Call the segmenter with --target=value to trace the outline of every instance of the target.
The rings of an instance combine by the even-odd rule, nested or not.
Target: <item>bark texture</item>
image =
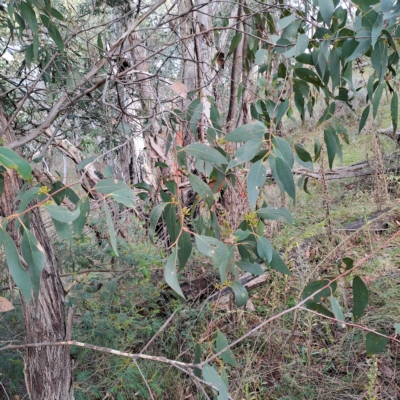
[[[38,302],[36,305],[32,299],[29,305],[21,295],[21,299],[24,315],[27,343],[33,343],[62,341],[66,339],[66,331],[64,297],[64,290],[59,275],[55,256],[41,218],[39,208],[30,213],[31,231],[40,243],[45,251],[46,259],[44,268],[42,272]],[[24,360],[25,367],[24,371],[29,400],[59,399],[64,400],[74,400],[72,373],[72,365],[68,347],[50,347],[28,348]],[[17,207],[15,203],[15,198],[21,186],[21,181],[13,170],[7,170],[4,179],[4,191],[0,199],[0,213],[3,217],[11,215],[17,211]],[[15,242],[19,251],[21,238],[13,223],[9,223],[7,227],[8,232]],[[0,129],[5,129],[7,125],[7,118],[0,104]],[[6,144],[15,140],[14,134],[9,128],[6,132]]]

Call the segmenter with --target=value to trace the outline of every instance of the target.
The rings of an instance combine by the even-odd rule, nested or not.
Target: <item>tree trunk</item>
[[[58,272],[55,256],[49,241],[40,213],[39,208],[30,212],[30,223],[32,232],[45,251],[46,259],[41,278],[39,297],[36,305],[33,299],[28,305],[21,294],[21,301],[24,315],[27,343],[54,342],[66,340],[66,330],[64,296],[64,290]],[[28,348],[24,360],[25,367],[24,371],[28,396],[30,400],[58,399],[63,400],[74,400],[72,376],[72,365],[69,353],[69,348],[64,346]],[[0,199],[0,215],[5,217],[17,212],[17,207],[15,203],[15,198],[21,187],[21,182],[17,175],[14,171],[8,170],[4,175],[4,191]],[[12,221],[7,227],[8,232],[13,239],[20,252],[21,236],[15,227]],[[0,104],[0,128],[4,130],[7,125],[7,118]],[[15,140],[15,134],[9,129],[6,133],[6,144]]]

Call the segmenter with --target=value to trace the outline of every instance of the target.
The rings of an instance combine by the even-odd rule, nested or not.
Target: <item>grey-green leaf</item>
[[[396,92],[394,92],[392,96],[391,103],[391,114],[393,129],[393,133],[396,133],[398,125],[398,111],[399,113],[398,106],[398,96]]]
[[[84,227],[86,223],[90,210],[90,204],[88,196],[86,196],[80,200],[76,207],[77,208],[79,208],[80,212],[79,217],[73,221],[73,227],[75,235],[81,235]]]
[[[271,261],[268,263],[271,268],[275,270],[284,274],[291,275],[291,273],[284,261],[282,259],[277,251],[273,250],[273,253]]]
[[[317,126],[317,127],[326,121],[330,119],[334,115],[336,106],[335,102],[333,102],[324,110],[323,114],[318,121]]]
[[[259,276],[264,274],[264,272],[262,268],[259,264],[255,263],[253,263],[247,259],[241,259],[243,260],[239,260],[235,261],[235,264],[242,270],[250,273],[254,275],[258,275]]]
[[[238,165],[249,161],[255,157],[261,149],[263,145],[263,141],[260,139],[251,139],[238,149],[235,154],[232,158],[227,167],[227,171],[228,170]]]
[[[29,268],[29,274],[34,292],[36,300],[38,299],[40,284],[40,279],[42,270],[44,266],[45,260],[45,253],[43,248],[41,245],[33,235],[31,231],[24,226],[24,230],[21,243],[21,250],[23,257],[27,264]]]
[[[63,207],[59,206],[55,204],[48,204],[50,205],[45,205],[43,208],[49,213],[51,217],[58,221],[66,223],[71,222],[75,220],[79,217],[80,213],[80,209],[79,208],[74,210],[75,211],[70,211],[67,209]]]
[[[336,154],[337,148],[336,149],[337,144],[336,139],[333,132],[329,129],[325,129],[324,132],[324,140],[326,144],[328,156],[328,160],[330,169],[332,169],[333,162]]]
[[[150,240],[154,243],[155,229],[158,222],[164,209],[169,203],[161,203],[154,207],[151,212],[150,217],[149,236]]]
[[[134,192],[130,189],[122,189],[114,192],[110,193],[110,196],[116,201],[121,204],[123,204],[127,206],[128,207],[133,208],[135,207],[135,203]]]
[[[28,272],[22,267],[18,252],[15,244],[13,240],[3,228],[0,228],[0,243],[3,243],[6,257],[7,265],[11,275],[15,283],[28,303],[30,302],[32,286],[30,277]]]
[[[170,287],[183,299],[185,299],[184,295],[179,284],[177,274],[177,264],[178,258],[177,253],[177,249],[178,248],[174,247],[170,256],[168,259],[164,269],[164,274],[165,280]]]
[[[259,236],[257,242],[257,252],[260,258],[267,261],[268,264],[272,261],[273,253],[273,249],[271,244],[269,240],[263,236]]]
[[[248,294],[247,290],[243,285],[238,282],[234,282],[232,283],[231,283],[230,287],[234,293],[236,301],[237,306],[240,307],[246,305],[248,298]]]
[[[369,115],[370,107],[370,105],[369,105],[363,110],[359,125],[358,132],[359,134],[364,127],[366,123],[367,119]]]
[[[336,319],[340,321],[344,321],[344,315],[342,310],[338,301],[335,297],[331,296],[330,299],[331,307]]]
[[[325,24],[329,26],[330,25],[332,21],[332,17],[334,10],[335,6],[334,5],[333,0],[318,0],[319,4],[319,10],[323,20],[324,20]]]
[[[108,206],[106,202],[104,202],[104,209],[106,217],[106,220],[109,231],[110,236],[110,240],[113,250],[117,257],[118,256],[119,256],[117,248],[116,237],[114,226]]]
[[[223,155],[213,148],[204,144],[199,143],[195,143],[190,145],[183,149],[187,153],[199,159],[220,165],[223,164],[229,164]]]
[[[228,346],[228,342],[224,334],[219,330],[217,332],[216,344],[216,348],[217,352],[218,352],[224,349]],[[220,358],[224,361],[230,365],[234,367],[238,365],[230,349],[228,349],[223,353],[221,354]]]
[[[284,219],[287,223],[291,225],[293,224],[293,220],[290,211],[287,209],[282,207],[280,208],[272,206],[267,206],[269,207],[262,208],[256,211],[257,214],[260,218],[268,220],[275,220]]]
[[[247,179],[247,187],[248,197],[251,209],[254,210],[260,191],[264,184],[266,177],[266,168],[264,164],[262,159],[252,165],[249,172]]]
[[[119,190],[126,190],[130,191],[131,190],[128,185],[127,185],[123,182],[119,180],[113,179],[104,179],[100,181],[94,186],[94,189],[100,193],[105,194],[110,194]]]
[[[210,187],[197,176],[191,173],[189,173],[188,177],[191,185],[194,190],[195,191],[204,199],[208,207],[211,208],[213,204],[213,193]]]
[[[366,336],[366,343],[367,355],[370,356],[374,354],[377,354],[382,352],[386,346],[388,342],[388,338],[383,337],[372,332],[368,332]],[[387,333],[381,330],[380,329],[379,333],[386,334]]]
[[[217,400],[228,400],[228,390],[225,384],[217,372],[212,366],[208,365],[207,365],[203,367],[202,372],[203,377],[206,382],[210,384],[218,390]]]
[[[0,147],[0,164],[7,168],[15,169],[21,178],[25,180],[30,181],[32,177],[32,170],[28,162],[26,161],[13,151],[9,149],[4,147]]]
[[[237,128],[229,133],[224,139],[231,142],[245,142],[252,139],[262,139],[266,131],[266,127],[261,123],[257,123],[253,124],[249,124],[243,125],[241,127]]]
[[[291,169],[286,162],[282,159],[278,157],[276,157],[276,171],[280,181],[281,181],[285,190],[291,198],[295,201],[295,187],[294,180]]]
[[[368,296],[369,298],[368,290],[362,279],[357,275],[353,280],[353,300],[354,298],[353,313],[354,319],[357,320],[362,317],[366,308],[368,304]]]

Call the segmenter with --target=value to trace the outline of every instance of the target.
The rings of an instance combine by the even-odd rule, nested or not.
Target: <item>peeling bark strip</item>
[[[34,299],[29,305],[21,295],[26,332],[26,341],[30,343],[49,342],[57,342],[66,338],[65,310],[64,305],[64,290],[58,272],[57,263],[38,208],[34,208],[30,213],[31,231],[44,249],[46,258],[41,278],[38,304],[34,305]],[[24,361],[25,380],[28,394],[30,400],[42,400],[46,399],[63,400],[74,400],[72,373],[72,366],[68,347],[45,347],[41,348],[33,347],[28,349]],[[4,217],[17,213],[15,198],[20,189],[22,183],[15,171],[9,171],[4,177],[4,191],[0,199],[0,215]],[[0,129],[5,129],[6,142],[10,143],[16,140],[14,133],[7,126],[7,119],[0,103]],[[20,252],[21,234],[16,230],[13,221],[7,225],[7,230]]]

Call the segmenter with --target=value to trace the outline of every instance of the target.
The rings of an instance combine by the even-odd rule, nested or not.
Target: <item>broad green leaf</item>
[[[134,192],[130,189],[121,189],[123,190],[118,190],[114,192],[110,193],[110,196],[116,201],[121,204],[123,204],[131,208],[135,208],[135,203]]]
[[[271,244],[269,240],[263,236],[259,236],[257,242],[257,252],[260,258],[267,261],[268,264],[272,261],[273,253],[273,249]]]
[[[247,124],[235,129],[229,133],[225,136],[224,140],[232,142],[246,142],[252,139],[262,139],[265,133],[267,128],[261,123],[256,123],[254,124]]]
[[[314,162],[315,162],[319,159],[321,152],[321,148],[322,150],[321,144],[318,138],[315,138],[314,141]]]
[[[30,230],[25,227],[24,228],[21,244],[21,250],[23,257],[27,264],[29,268],[29,274],[34,292],[36,300],[37,301],[39,293],[41,273],[45,263],[45,253],[43,248],[41,245],[33,235]]]
[[[240,307],[246,305],[248,298],[248,294],[247,290],[243,285],[238,282],[235,282],[231,283],[230,287],[234,293],[237,306]]]
[[[239,260],[235,261],[235,263],[239,269],[250,273],[254,275],[259,275],[259,276],[264,274],[264,272],[260,265],[256,263],[253,263],[247,259],[241,259],[243,260]]]
[[[78,236],[82,234],[83,229],[86,223],[90,210],[90,204],[88,196],[86,196],[80,200],[76,207],[77,208],[79,208],[80,212],[79,217],[73,221],[73,224],[74,234]]]
[[[277,156],[275,161],[276,165],[276,172],[279,178],[279,179],[282,183],[285,190],[291,198],[295,201],[295,187],[294,180],[291,169],[286,162],[282,159],[278,157]]]
[[[4,147],[0,147],[0,164],[7,168],[15,169],[20,177],[25,180],[30,181],[32,177],[32,170],[28,162],[26,161],[13,151],[9,149]]]
[[[62,15],[60,11],[59,11],[53,7],[51,7],[50,10],[51,15],[57,19],[61,21],[64,21],[65,20],[63,15]]]
[[[102,39],[100,34],[98,34],[97,41],[97,45],[100,56],[101,56],[104,49],[104,47]]]
[[[304,147],[302,144],[298,144],[298,143],[294,145],[296,152],[300,159],[304,162],[312,162],[312,157]]]
[[[285,208],[280,208],[273,206],[267,206],[269,207],[262,208],[256,211],[257,214],[260,218],[268,220],[276,220],[283,219],[288,223],[291,225],[293,224],[293,220],[290,211]]]
[[[237,47],[241,41],[242,39],[242,35],[239,31],[239,33],[236,33],[232,39],[229,50],[229,54],[232,54],[233,52]]]
[[[38,25],[35,13],[31,5],[24,1],[20,3],[20,7],[22,15],[28,23],[32,31],[36,34],[38,31]]]
[[[28,68],[31,68],[31,64],[33,60],[33,44],[31,44],[27,46],[25,50],[25,62]]]
[[[398,115],[399,111],[398,106],[398,96],[396,92],[394,92],[392,96],[391,103],[391,116],[393,128],[393,132],[396,133],[398,125]]]
[[[360,121],[358,131],[359,134],[364,127],[366,123],[367,119],[369,115],[370,107],[370,105],[368,105],[363,111]]]
[[[276,22],[276,29],[279,31],[284,29],[296,20],[296,16],[293,14],[283,18]]]
[[[213,197],[213,193],[210,187],[197,176],[191,173],[189,173],[188,177],[191,185],[194,191],[198,193],[205,201],[208,207],[210,208],[212,207],[214,198]]]
[[[70,211],[67,209],[63,207],[59,206],[55,204],[49,204],[42,207],[50,214],[50,216],[58,221],[66,223],[71,222],[75,220],[79,217],[80,213],[80,209],[75,209],[74,211]]]
[[[76,167],[78,172],[79,172],[83,169],[94,160],[94,157],[88,157],[80,162]]]
[[[244,231],[240,229],[239,229],[233,233],[234,238],[235,236],[235,241],[238,242],[240,242],[246,239],[248,236],[252,234],[252,232],[248,230]]]
[[[39,191],[40,189],[39,187],[35,187],[28,190],[22,195],[20,203],[18,207],[18,213],[20,213],[24,211],[29,203],[39,195]]]
[[[218,390],[217,399],[218,400],[228,400],[228,389],[216,370],[211,366],[207,365],[203,367],[202,372],[203,377],[206,382],[212,385]]]
[[[314,302],[316,301],[308,300],[306,303],[306,307],[311,310],[315,311],[319,313],[327,316],[331,318],[333,318],[336,316],[325,307],[319,303]]]
[[[326,25],[330,26],[330,25],[332,21],[332,17],[334,10],[335,6],[334,5],[333,0],[318,0],[319,6],[319,11]]]
[[[150,240],[154,243],[154,239],[156,226],[159,220],[164,209],[169,203],[160,203],[152,209],[150,216],[149,236]]]
[[[294,68],[294,70],[296,74],[300,79],[310,83],[317,87],[323,86],[323,83],[317,74],[313,71],[307,68]]]
[[[353,280],[353,299],[354,303],[353,308],[353,314],[355,321],[362,317],[366,308],[368,304],[368,298],[369,296],[367,287],[359,276],[355,276]]]
[[[195,235],[196,246],[201,253],[207,256],[212,258],[214,267],[219,269],[221,282],[224,283],[226,279],[226,269],[230,262],[233,256],[233,251],[229,248],[223,243],[216,239],[212,237],[200,235]]]
[[[32,286],[30,277],[28,272],[22,267],[18,252],[15,244],[13,240],[3,228],[0,228],[0,243],[3,243],[6,257],[7,265],[13,280],[24,297],[28,304],[30,302]]]
[[[79,204],[77,203],[81,200],[80,199],[76,194],[71,188],[67,187],[64,191],[65,193],[65,197],[69,199],[74,205]]]
[[[289,99],[284,100],[286,101],[281,102],[277,108],[275,119],[275,121],[274,121],[276,125],[278,124],[284,115],[285,115],[289,108]]]
[[[360,40],[358,45],[352,54],[346,59],[346,63],[357,59],[362,57],[369,49],[371,45],[371,40],[372,39],[368,38],[366,39],[362,39]]]
[[[114,192],[116,192],[120,190],[124,190],[131,191],[131,190],[128,185],[127,185],[123,182],[119,180],[113,179],[103,179],[96,184],[93,189],[103,194],[110,194]]]
[[[329,68],[331,76],[332,86],[332,93],[340,84],[340,58],[338,50],[335,48],[330,52],[329,63],[330,63]]]
[[[224,156],[219,152],[213,148],[204,144],[199,143],[195,143],[190,145],[183,149],[187,153],[199,159],[212,163],[220,165],[223,164],[228,164],[228,163]]]
[[[384,80],[387,67],[388,59],[388,47],[384,39],[379,39],[371,53],[371,61],[372,65],[376,71],[379,79],[382,83]]]
[[[385,89],[386,84],[384,83],[380,83],[377,88],[374,95],[373,102],[373,117],[375,120],[378,111],[382,96],[383,92],[384,87]]]
[[[275,270],[284,274],[291,275],[291,273],[284,261],[282,259],[277,251],[273,250],[272,258],[270,262],[268,263],[269,267]]]
[[[306,34],[301,34],[298,38],[296,43],[295,52],[295,56],[299,56],[299,55],[304,53],[308,46],[309,42],[309,36]]]
[[[329,166],[331,170],[332,168],[333,163],[337,150],[337,143],[334,132],[330,129],[325,129],[324,132],[324,140],[326,144],[328,156]]]
[[[111,212],[110,214],[109,208],[106,202],[104,200],[104,209],[106,217],[106,220],[109,232],[111,245],[116,256],[119,256],[117,248],[116,237],[116,235],[113,222],[111,216]]]
[[[194,362],[195,364],[199,364],[201,361],[202,352],[201,347],[199,343],[196,343],[195,348],[195,353]],[[200,378],[202,377],[202,373],[201,369],[195,367],[193,371],[196,377]]]
[[[216,344],[216,348],[217,352],[218,352],[224,349],[228,346],[228,342],[224,334],[219,330],[217,332]],[[227,349],[225,352],[220,355],[220,358],[224,361],[230,365],[234,367],[238,365],[235,359],[231,350]]]
[[[70,245],[72,245],[73,239],[71,228],[69,224],[69,223],[57,221],[56,219],[52,218],[53,223],[57,233],[59,237],[68,241]]]
[[[259,193],[263,186],[266,178],[266,168],[264,164],[262,159],[252,165],[250,169],[249,173],[247,177],[247,186],[248,198],[251,210],[254,210],[259,194]]]
[[[193,134],[195,134],[197,130],[199,122],[200,122],[202,116],[203,110],[203,103],[200,102],[193,111],[191,116],[190,123],[190,128]]]
[[[256,65],[260,65],[266,63],[268,60],[268,51],[264,49],[261,49],[257,51],[255,55],[255,63]]]
[[[275,154],[279,157],[280,155],[275,150],[279,150],[282,156],[281,158],[288,164],[290,168],[293,168],[294,163],[294,159],[291,147],[289,143],[285,139],[278,136],[274,136],[272,139],[273,149],[273,154]]]
[[[54,182],[49,193],[57,205],[60,205],[64,199],[65,197],[65,189],[66,189],[62,182],[61,181],[57,181],[55,182]],[[64,190],[60,190],[64,188],[65,188]]]
[[[177,264],[178,258],[177,253],[177,249],[175,246],[172,250],[170,257],[168,259],[164,269],[164,274],[165,280],[170,287],[183,299],[185,299],[184,295],[179,284],[177,274]]]
[[[302,299],[304,300],[317,291],[328,285],[330,281],[329,279],[324,279],[322,280],[314,281],[308,284],[304,289],[302,293]],[[335,281],[330,284],[329,286],[313,296],[312,299],[315,303],[319,303],[322,299],[322,298],[326,298],[330,296],[336,291],[337,287],[337,282]]]
[[[338,301],[335,297],[331,296],[330,299],[330,301],[331,307],[336,319],[340,321],[345,321],[343,312]]]
[[[376,334],[372,332],[368,332],[366,336],[366,343],[367,355],[370,356],[374,354],[377,354],[382,352],[386,346],[388,342],[388,338],[383,337]],[[381,330],[377,332],[387,335],[385,331]]]
[[[185,231],[182,231],[180,238],[179,236],[178,245],[178,257],[179,265],[180,269],[184,268],[185,265],[191,254],[192,250],[192,244],[191,237],[189,233]]]
[[[60,33],[56,26],[50,21],[49,25],[47,26],[49,33],[50,36],[53,40],[57,46],[61,54],[63,54],[64,50],[64,42]]]
[[[380,36],[383,26],[383,14],[381,11],[379,14],[378,12],[378,17],[375,22],[372,28],[371,35],[371,43],[373,49],[375,45],[379,36]]]
[[[232,158],[227,167],[227,171],[228,170],[236,166],[249,161],[253,159],[259,152],[264,144],[262,140],[258,139],[251,139],[238,149],[235,154]]]
[[[334,115],[336,106],[335,102],[332,102],[324,111],[317,124],[317,127],[326,121],[330,119]]]

